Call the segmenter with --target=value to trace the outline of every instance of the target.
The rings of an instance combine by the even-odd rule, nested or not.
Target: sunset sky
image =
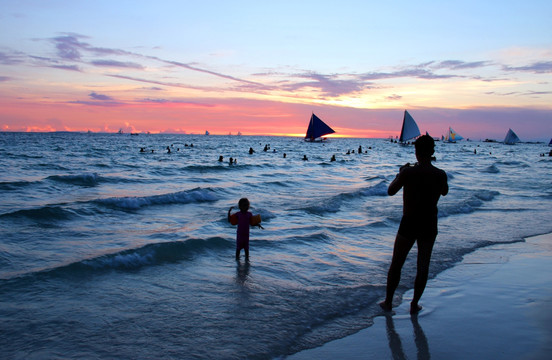
[[[408,109],[422,131],[440,137],[450,126],[466,138],[502,140],[510,127],[524,140],[549,140],[552,136],[552,1],[377,1],[259,1],[120,1],[52,1],[2,0],[0,4],[0,131],[30,131],[157,132],[231,134],[304,135],[312,111],[334,128],[339,136],[384,137],[399,135],[404,109]]]

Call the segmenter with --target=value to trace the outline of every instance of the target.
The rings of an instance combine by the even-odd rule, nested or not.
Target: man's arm
[[[388,188],[388,195],[392,196],[396,194],[402,187],[403,185],[402,183],[401,170],[396,176],[394,180],[391,183]]]
[[[388,188],[388,195],[392,196],[394,195],[402,188],[403,184],[403,178],[404,174],[402,174],[403,170],[410,167],[410,163],[406,163],[406,164],[400,167],[399,172],[391,183]]]

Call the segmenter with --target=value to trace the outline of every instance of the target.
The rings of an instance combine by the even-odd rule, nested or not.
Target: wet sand
[[[350,336],[330,342],[318,348],[303,351],[286,358],[290,360],[315,359],[520,359],[552,359],[552,233],[529,238],[520,243],[494,245],[465,256],[462,262],[429,281],[420,303],[424,309],[416,316],[409,316],[409,304],[412,297],[412,290],[406,293],[401,303],[391,314],[378,316],[372,326]]]

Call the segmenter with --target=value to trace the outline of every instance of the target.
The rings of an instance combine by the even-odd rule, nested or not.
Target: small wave
[[[358,193],[363,196],[388,196],[387,191],[388,187],[386,181],[382,181],[375,185],[359,191]],[[357,193],[353,193],[354,196]]]
[[[47,178],[49,180],[75,185],[92,187],[98,185],[102,178],[96,173],[83,173],[85,174],[69,175],[54,175]]]
[[[145,267],[177,262],[191,259],[196,255],[205,251],[232,248],[234,245],[233,241],[219,237],[204,239],[191,239],[183,241],[178,241],[150,244],[144,246],[139,248],[126,250],[89,259],[79,261],[53,268],[40,270],[22,275],[15,276],[23,279],[49,277],[69,277],[73,278],[77,277],[88,276],[113,270],[125,271],[134,270],[138,270]]]
[[[273,182],[269,182],[265,183],[265,185],[270,186],[289,187],[291,187],[292,186],[289,181],[275,181]]]
[[[482,170],[482,172],[487,173],[496,174],[494,173],[499,173],[500,171],[496,165],[494,164],[493,164]]]
[[[453,215],[462,214],[467,214],[472,213],[482,206],[486,202],[491,201],[497,196],[501,194],[497,191],[487,190],[477,190],[470,196],[466,199],[457,203],[453,204],[446,204],[442,206],[439,206],[439,217],[445,217]]]
[[[513,160],[508,161],[502,160],[500,161],[498,161],[497,164],[502,165],[510,166],[514,166],[524,168],[530,167],[531,166],[526,163],[521,161]]]
[[[262,167],[262,165],[241,164],[238,162],[234,164],[229,164],[226,160],[223,162],[217,162],[216,165],[190,165],[183,168],[183,170],[202,173],[209,172],[217,172],[239,170],[244,170],[256,167]]]
[[[379,184],[348,193],[344,193],[334,196],[322,201],[318,201],[315,205],[311,205],[300,209],[313,214],[321,215],[325,213],[338,213],[343,202],[361,197],[380,196],[387,196],[387,186],[385,180],[378,183]]]
[[[69,266],[85,267],[92,268],[96,270],[109,269],[137,269],[146,266],[177,262],[183,260],[188,259],[196,253],[208,250],[231,247],[234,242],[219,237],[216,237],[205,240],[199,239],[192,239],[184,241],[176,241],[163,243],[149,244],[137,249],[126,250],[115,254],[106,255],[96,258],[79,262]]]
[[[17,190],[31,185],[35,182],[23,181],[8,181],[6,182],[0,182],[0,190],[5,191],[10,191]]]
[[[142,197],[116,197],[97,200],[95,201],[103,205],[126,210],[135,210],[144,207],[155,205],[180,204],[196,203],[217,201],[218,198],[212,189],[194,188],[196,189],[172,193],[157,195]]]
[[[32,209],[18,210],[13,212],[7,213],[0,215],[0,217],[21,218],[27,218],[38,221],[65,220],[72,218],[75,214],[58,206],[46,206],[38,208]]]

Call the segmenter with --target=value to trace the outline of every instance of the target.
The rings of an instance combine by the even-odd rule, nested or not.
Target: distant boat
[[[205,133],[205,135],[210,135],[209,131],[206,130]]]
[[[519,138],[512,129],[509,129],[504,140],[504,144],[512,145],[516,143],[521,141]]]
[[[309,141],[312,142],[318,139],[323,140],[322,136],[334,133],[336,132],[313,113],[311,116],[305,138],[305,141]]]
[[[406,109],[404,112],[403,122],[399,139],[399,142],[403,143],[409,140],[417,137],[421,135],[418,126],[411,115],[410,115]]]
[[[455,142],[463,139],[463,137],[457,133],[450,127],[449,128],[447,135],[445,136],[443,141],[446,142],[451,143],[455,143]]]

